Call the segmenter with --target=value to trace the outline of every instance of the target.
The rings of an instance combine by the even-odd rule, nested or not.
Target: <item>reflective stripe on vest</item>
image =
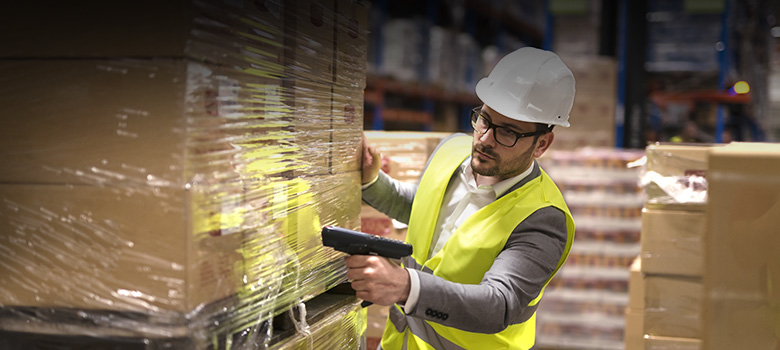
[[[484,207],[465,220],[450,237],[441,251],[428,260],[427,256],[431,247],[435,226],[448,183],[454,173],[470,153],[472,137],[464,136],[450,139],[437,150],[421,179],[412,207],[407,239],[415,247],[413,255],[403,261],[406,267],[424,271],[454,282],[468,284],[479,284],[495,259],[504,247],[511,232],[527,217],[539,209],[550,206],[560,209],[566,216],[568,238],[564,252],[554,272],[548,279],[537,297],[529,303],[526,322],[511,325],[499,333],[487,334],[463,331],[434,322],[405,315],[398,306],[392,307],[382,340],[382,349],[401,349],[405,342],[408,349],[527,349],[534,345],[535,331],[535,310],[547,283],[562,265],[569,253],[573,239],[574,225],[569,211],[558,189],[543,170],[541,175]]]

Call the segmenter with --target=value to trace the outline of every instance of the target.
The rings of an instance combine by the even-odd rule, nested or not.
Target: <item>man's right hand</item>
[[[362,179],[362,184],[365,185],[377,178],[379,172],[382,165],[381,153],[369,144],[364,134],[363,136],[362,142],[363,150]]]

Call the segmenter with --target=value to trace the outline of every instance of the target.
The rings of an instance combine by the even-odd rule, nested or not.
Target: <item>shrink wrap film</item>
[[[361,349],[364,344],[362,340],[366,332],[366,317],[367,309],[360,306],[357,301],[345,304],[330,312],[314,323],[300,327],[296,327],[296,335],[268,348],[272,350],[288,350],[331,349],[338,350],[345,349]]]
[[[110,348],[126,343],[146,348],[257,349],[284,343],[274,321],[345,280],[342,254],[322,246],[318,231],[325,224],[360,230],[360,133],[365,69],[351,57],[350,72],[338,81],[340,94],[351,98],[350,133],[335,138],[334,117],[333,106],[338,60],[336,35],[347,22],[337,20],[367,10],[362,2],[349,1],[350,11],[340,14],[335,1],[139,1],[122,4],[90,1],[68,4],[51,2],[20,4],[0,35],[0,83],[0,219],[0,348],[34,348],[43,343],[62,344],[62,348]],[[325,348],[358,349],[365,329],[365,312],[353,306],[332,311],[330,327],[339,327],[338,336],[321,337]],[[365,29],[357,25],[350,46],[357,57],[365,56]],[[332,154],[340,154],[339,167],[332,167]]]
[[[710,151],[723,146],[715,144],[654,144],[646,147],[646,154],[639,181],[646,195],[646,206],[650,208],[675,208],[683,210],[697,210],[702,211],[707,201],[707,168]]]

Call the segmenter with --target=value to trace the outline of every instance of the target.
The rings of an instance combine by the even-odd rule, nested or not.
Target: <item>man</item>
[[[363,199],[375,208],[408,225],[407,240],[414,248],[413,256],[403,259],[403,268],[384,258],[358,255],[347,257],[348,277],[359,298],[381,305],[392,305],[381,344],[381,349],[530,349],[535,339],[535,311],[545,286],[567,258],[573,238],[574,223],[558,188],[534,161],[550,147],[554,138],[552,128],[556,125],[567,127],[575,91],[573,74],[553,52],[527,47],[513,52],[502,58],[488,76],[479,81],[475,90],[483,105],[472,110],[473,136],[457,134],[443,140],[429,160],[418,186],[398,182],[379,170],[382,156],[364,141]]]

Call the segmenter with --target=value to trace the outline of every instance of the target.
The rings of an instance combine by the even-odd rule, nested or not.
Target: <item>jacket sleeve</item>
[[[529,303],[536,298],[555,269],[565,249],[567,237],[565,214],[555,207],[546,207],[536,211],[517,226],[509,238],[505,246],[489,270],[478,285],[468,285],[451,282],[427,272],[418,273],[420,280],[420,295],[415,309],[407,312],[412,316],[467,331],[482,333],[497,333],[509,326],[527,321],[536,310],[535,306],[529,307]]]
[[[381,212],[405,224],[408,224],[410,216],[412,204],[417,188],[416,184],[402,182],[394,179],[380,171],[377,181],[362,191],[362,197],[365,202]]]
[[[379,176],[376,182],[362,191],[362,200],[374,208],[394,219],[405,224],[408,224],[411,212],[412,203],[417,189],[417,184],[402,182],[392,178],[381,170]],[[456,133],[443,139],[434,150],[424,169],[427,169],[431,159],[443,144],[452,138],[462,135],[461,133]]]

